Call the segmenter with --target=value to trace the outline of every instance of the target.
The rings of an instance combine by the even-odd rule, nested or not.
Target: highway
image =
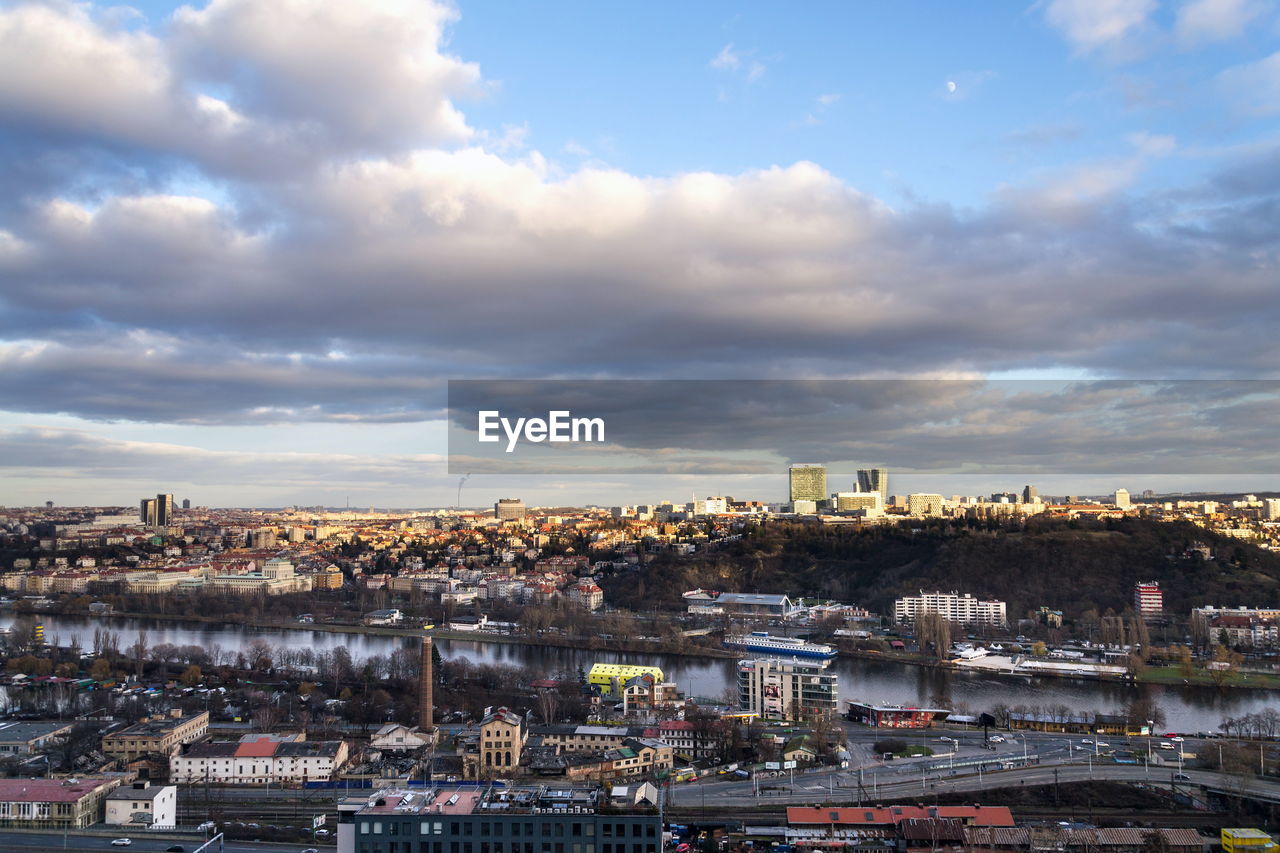
[[[191,853],[202,844],[203,840],[183,841],[140,837],[136,834],[123,833],[119,836],[90,836],[56,833],[23,833],[8,831],[0,831],[0,852],[5,853],[29,853],[34,850],[61,851],[102,853],[107,850],[116,853],[161,853],[174,844],[182,846],[187,853]],[[223,853],[262,853],[267,850],[273,853],[294,853],[306,849],[306,845],[228,841],[222,849]],[[133,843],[127,847],[113,847],[110,842],[116,837],[130,837]],[[217,849],[215,844],[210,851]]]

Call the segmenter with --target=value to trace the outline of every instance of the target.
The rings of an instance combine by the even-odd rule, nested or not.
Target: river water
[[[937,670],[888,662],[841,658],[830,664],[839,675],[841,699],[926,706],[942,697],[976,714],[1000,703],[1051,706],[1064,705],[1075,711],[1116,711],[1141,691],[1149,691],[1166,714],[1166,729],[1181,732],[1216,731],[1223,718],[1280,706],[1280,692],[1202,687],[1130,686],[1114,683],[1052,678],[1010,679],[975,673]],[[95,629],[103,628],[119,634],[121,649],[127,648],[144,629],[148,645],[167,643],[237,651],[259,637],[277,646],[320,651],[345,646],[356,661],[372,655],[387,655],[398,646],[416,647],[417,639],[290,629],[276,630],[249,629],[233,625],[182,624],[160,620],[116,617],[95,618],[43,615],[46,637],[65,646],[77,639],[82,648],[92,648]],[[677,682],[684,695],[719,699],[737,678],[734,660],[671,655],[596,651],[581,649],[437,639],[436,644],[445,659],[461,657],[477,664],[502,664],[527,667],[546,674],[590,668],[593,662],[623,662],[660,666],[668,679]],[[0,623],[9,624],[13,617],[0,617]]]

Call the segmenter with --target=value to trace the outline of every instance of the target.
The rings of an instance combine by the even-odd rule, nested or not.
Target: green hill
[[[698,587],[747,592],[783,592],[794,596],[823,597],[856,603],[882,613],[891,610],[893,598],[923,589],[955,590],[1008,601],[1011,618],[1044,605],[1074,617],[1090,611],[1119,613],[1131,606],[1133,585],[1140,580],[1158,580],[1165,592],[1166,612],[1185,618],[1192,606],[1206,604],[1263,606],[1280,604],[1280,555],[1184,523],[1163,523],[1139,519],[1099,522],[1075,522],[1033,519],[1025,525],[992,526],[984,522],[913,521],[863,530],[812,523],[771,522],[718,549],[686,557],[663,555],[647,566],[644,572],[606,579],[604,588],[611,603],[641,609],[681,607],[680,593]],[[1213,549],[1212,560],[1187,549],[1198,542]]]

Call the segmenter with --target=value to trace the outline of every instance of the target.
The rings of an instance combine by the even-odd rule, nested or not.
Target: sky
[[[201,505],[453,505],[460,478],[446,470],[445,386],[449,379],[722,379],[923,378],[1101,380],[1277,379],[1280,198],[1280,9],[1264,0],[1050,0],[998,4],[548,3],[256,0],[112,4],[0,1],[0,504],[128,504],[161,490]],[[1132,471],[1132,441],[1076,449],[1081,463],[1039,468],[1031,451],[1049,428],[1077,435],[1083,416],[1067,408],[996,429],[1044,493],[1275,488],[1271,474]],[[474,506],[516,493],[531,504],[624,503],[709,493],[782,500],[786,473],[706,476],[655,470],[651,476],[474,476],[461,499]],[[1251,410],[1245,398],[1229,417],[1200,418],[1196,440],[1239,442],[1274,423],[1274,406]],[[996,465],[946,480],[901,478],[903,488],[973,493],[1023,485]],[[875,451],[896,465],[937,449],[909,429]],[[769,452],[780,462],[825,460],[796,459],[782,429]]]

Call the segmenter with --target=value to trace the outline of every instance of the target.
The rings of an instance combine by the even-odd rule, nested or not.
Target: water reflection
[[[1212,688],[1153,685],[1134,687],[1114,683],[1045,678],[1011,680],[980,673],[906,666],[882,661],[840,659],[831,664],[840,675],[841,698],[875,702],[926,705],[944,701],[974,711],[988,710],[998,704],[1051,706],[1064,705],[1075,711],[1117,711],[1147,690],[1164,711],[1170,731],[1213,731],[1224,718],[1280,704],[1280,694],[1249,690],[1218,691]],[[145,629],[148,644],[199,645],[209,650],[240,651],[255,639],[264,638],[274,646],[319,652],[345,646],[355,659],[388,654],[397,647],[415,647],[415,638],[287,630],[251,630],[235,625],[182,625],[154,619],[47,616],[42,617],[48,639],[65,645],[76,639],[83,648],[92,648],[95,629],[107,629],[119,634],[121,648],[126,648]],[[461,657],[475,663],[494,663],[533,668],[545,674],[586,670],[596,661],[656,664],[690,696],[719,699],[736,680],[736,666],[733,660],[532,646],[519,643],[486,643],[441,639],[436,641],[444,658]]]

